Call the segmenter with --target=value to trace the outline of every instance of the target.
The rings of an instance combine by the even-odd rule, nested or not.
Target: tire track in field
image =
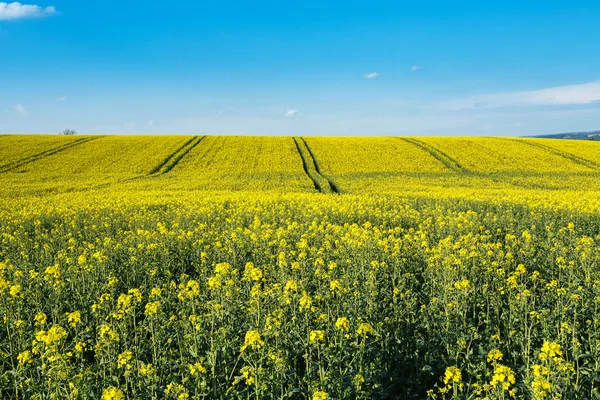
[[[151,170],[147,175],[158,175],[165,174],[172,170],[185,156],[203,140],[207,136],[194,136],[187,141],[180,147],[172,153],[170,154],[162,161]]]
[[[296,146],[298,152],[302,161],[303,167],[305,173],[313,183],[316,190],[322,193],[325,193],[323,188],[321,184],[316,177],[314,177],[311,173],[309,169],[309,164],[306,159],[304,152],[302,150],[298,140],[296,137],[293,137],[293,140]]]
[[[471,172],[463,167],[459,162],[440,150],[422,141],[415,139],[410,138],[398,137],[398,139],[402,140],[415,146],[428,153],[448,168],[453,171],[458,172]]]
[[[334,181],[322,173],[321,170],[320,165],[310,147],[304,138],[300,137],[299,139],[302,143],[306,149],[310,158],[311,158],[312,164],[317,175],[326,181],[330,191],[331,192],[338,194],[342,193],[341,189],[337,185]]]
[[[46,157],[48,157],[63,151],[71,148],[88,142],[94,140],[101,138],[103,136],[98,136],[96,137],[80,138],[68,143],[36,154],[11,163],[6,164],[0,167],[0,173],[5,173]]]
[[[545,150],[549,152],[562,158],[567,159],[573,162],[587,167],[591,169],[596,169],[600,168],[600,165],[591,160],[586,159],[582,157],[548,146],[544,144],[529,141],[521,139],[515,139],[503,138],[506,140],[510,140],[522,143]]]

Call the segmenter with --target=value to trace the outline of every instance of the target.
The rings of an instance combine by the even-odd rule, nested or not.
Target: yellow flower
[[[225,275],[229,273],[231,266],[229,263],[220,263],[215,266],[215,274],[220,275]]]
[[[101,400],[125,400],[125,396],[121,390],[113,386],[109,386],[108,388],[104,389]]]
[[[76,327],[81,321],[81,314],[79,311],[75,311],[73,312],[68,314],[67,318],[68,322],[71,327]]]
[[[487,357],[487,361],[491,363],[492,362],[498,361],[502,360],[503,356],[503,355],[500,350],[496,349],[494,349],[489,352]]]
[[[455,289],[460,290],[467,290],[471,288],[471,285],[469,281],[469,280],[464,279],[466,280],[459,281],[454,283],[454,285]]]
[[[298,288],[297,283],[295,280],[288,280],[285,285],[284,290],[285,292],[296,291],[297,291]]]
[[[325,332],[322,330],[312,330],[309,335],[309,340],[311,343],[315,343],[319,341],[323,341],[325,338]]]
[[[165,394],[167,395],[171,395],[176,398],[180,400],[184,400],[190,397],[183,385],[174,383],[171,383],[166,386]]]
[[[304,293],[302,297],[300,299],[300,311],[307,310],[305,311],[310,311],[312,306],[312,300],[310,296],[308,294]]]
[[[508,391],[511,385],[515,384],[516,380],[513,371],[509,367],[502,365],[498,365],[495,369],[493,375],[490,385],[496,387],[494,386],[502,385],[502,390]]]
[[[118,333],[113,329],[111,325],[107,324],[100,326],[98,332],[98,337],[103,340],[115,341],[119,341],[120,337]]]
[[[142,300],[142,294],[140,290],[136,288],[135,288],[128,290],[128,294],[132,295],[134,299],[137,303],[140,303]]]
[[[47,332],[42,330],[36,333],[36,337],[35,337],[38,342],[44,342],[47,346],[55,342],[58,342],[68,334],[65,329],[59,325],[53,325]]]
[[[81,353],[85,350],[86,344],[87,343],[83,342],[80,341],[75,344],[75,351],[79,353]]]
[[[255,330],[251,330],[246,333],[245,338],[244,344],[241,348],[242,351],[249,347],[254,348],[254,349],[259,348],[264,345],[264,343],[261,339],[260,333]]]
[[[17,357],[17,360],[19,364],[31,363],[32,361],[31,352],[28,350],[25,351],[20,353],[19,353]]]
[[[370,324],[366,323],[361,323],[363,324],[360,324],[356,332],[359,335],[364,335],[365,337],[374,332],[373,328]]]
[[[199,282],[195,280],[189,280],[186,285],[180,283],[179,288],[178,298],[182,301],[186,299],[192,299],[199,296],[200,293],[199,288]]]
[[[9,288],[9,292],[10,296],[17,298],[18,297],[23,297],[22,289],[21,285],[17,284],[14,285]]]
[[[336,322],[335,325],[336,328],[347,332],[350,328],[350,324],[349,320],[345,317],[339,317]]]
[[[451,366],[447,368],[446,369],[444,375],[444,384],[460,383],[462,380],[462,374],[459,368],[455,366]]]
[[[152,302],[148,302],[145,307],[145,314],[147,317],[151,317],[157,314],[160,305],[160,301],[154,301]]]
[[[329,398],[329,396],[327,392],[321,391],[315,391],[313,395],[312,400],[328,400]]]
[[[540,398],[543,398],[550,394],[552,390],[552,386],[548,379],[549,372],[550,372],[548,368],[540,365],[535,365],[531,366],[534,377],[531,383],[531,386],[535,395]]]
[[[148,376],[153,374],[154,370],[152,364],[148,363],[149,364],[141,363],[140,364],[138,370],[139,374],[142,376]]]
[[[34,322],[35,326],[41,326],[45,325],[47,321],[47,317],[45,313],[41,312],[38,312],[34,318]]]
[[[247,385],[252,385],[255,381],[255,373],[254,369],[248,366],[243,366],[240,371],[244,377],[245,380]]]
[[[539,358],[543,361],[550,359],[556,361],[562,360],[563,353],[559,344],[555,342],[545,341],[542,346],[541,353],[540,351]]]
[[[191,375],[195,376],[199,374],[204,374],[207,372],[206,369],[199,363],[197,362],[193,364],[189,364],[188,367]]]
[[[152,288],[150,294],[150,298],[154,299],[156,298],[160,298],[163,290],[160,288]]]
[[[131,351],[127,351],[118,355],[117,362],[117,368],[119,369],[123,368],[130,369],[131,367],[129,363],[130,360],[132,359],[133,355]]]
[[[247,262],[249,263],[246,263],[244,272],[243,276],[243,280],[250,281],[257,281],[261,280],[263,276],[262,272],[260,268],[253,266],[255,265],[251,262]]]
[[[330,282],[330,290],[332,293],[332,294],[342,289],[342,286],[340,281],[338,280],[334,280]]]

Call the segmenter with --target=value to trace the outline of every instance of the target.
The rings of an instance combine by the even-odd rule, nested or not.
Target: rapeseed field
[[[600,178],[595,143],[489,138],[443,138],[141,137],[1,137],[0,184],[0,399],[494,399],[600,399]]]

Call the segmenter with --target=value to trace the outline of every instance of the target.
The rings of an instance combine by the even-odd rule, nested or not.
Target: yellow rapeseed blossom
[[[487,361],[492,363],[497,361],[501,361],[503,357],[503,355],[501,351],[497,349],[494,349],[489,352],[487,357]]]
[[[549,341],[544,341],[539,356],[542,361],[549,360],[557,361],[562,360],[563,353],[562,352],[561,347],[558,343]]]
[[[189,364],[188,367],[189,371],[192,376],[195,376],[199,374],[204,374],[207,372],[206,369],[199,363],[197,362],[193,364]]]
[[[41,312],[39,312],[35,315],[34,320],[34,325],[37,326],[41,326],[45,325],[47,321],[47,317],[45,313]]]
[[[286,292],[297,291],[298,287],[296,280],[288,280],[285,285],[284,290]]]
[[[14,285],[9,288],[9,295],[15,298],[23,297],[23,294],[21,285],[17,284]]]
[[[300,311],[310,311],[312,308],[312,299],[308,294],[304,293],[302,297],[300,299]]]
[[[313,393],[312,400],[328,400],[329,398],[329,396],[327,392],[321,391],[317,391]]]
[[[131,361],[133,357],[133,353],[131,351],[127,351],[118,355],[117,362],[117,368],[120,369],[124,368],[128,369],[131,368],[130,361]]]
[[[144,377],[152,375],[154,372],[154,367],[149,363],[140,363],[138,370],[139,374]]]
[[[461,382],[462,380],[462,374],[459,368],[455,366],[451,366],[446,368],[444,375],[443,381],[445,385],[452,384],[456,384]]]
[[[243,366],[240,371],[244,378],[247,385],[251,385],[255,383],[256,378],[255,371],[254,369],[248,366]]]
[[[255,330],[249,330],[245,335],[244,345],[241,348],[242,351],[249,347],[256,349],[262,347],[265,343],[261,340],[261,336],[259,332]]]
[[[348,332],[350,328],[350,324],[349,320],[345,317],[340,317],[336,320],[335,327],[338,329],[343,331]]]
[[[257,267],[255,267],[254,263],[250,262],[248,262],[245,266],[244,274],[243,275],[243,279],[249,281],[258,281],[262,279],[263,275],[261,269]]]
[[[157,314],[158,310],[160,306],[160,302],[158,301],[154,301],[152,302],[148,302],[145,306],[145,310],[144,312],[147,317],[151,317]]]
[[[29,350],[26,350],[26,351],[19,353],[17,357],[17,360],[19,364],[24,364],[32,362],[32,358],[31,353]]]
[[[364,335],[365,337],[374,332],[374,330],[372,326],[370,324],[366,323],[363,323],[359,325],[356,331],[357,334],[360,335]]]
[[[325,337],[325,332],[322,330],[312,330],[309,335],[309,340],[311,343],[315,343],[320,341],[324,341]]]
[[[67,317],[67,320],[70,326],[74,328],[75,327],[81,322],[81,314],[79,311],[76,311],[69,313]]]
[[[501,385],[504,391],[508,391],[511,385],[514,385],[516,381],[514,373],[509,367],[502,365],[497,365],[493,373],[492,379],[490,383],[491,386],[496,386]]]
[[[113,386],[110,386],[102,391],[102,399],[100,400],[125,400],[125,396],[123,392],[119,389]]]

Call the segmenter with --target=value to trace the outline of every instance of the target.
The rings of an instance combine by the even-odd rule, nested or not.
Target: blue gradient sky
[[[81,133],[167,133],[348,135],[523,135],[600,129],[600,2],[531,1],[475,2],[328,1],[276,2],[266,1],[174,2],[34,0],[28,6],[0,3],[0,133],[55,133],[71,127]]]

